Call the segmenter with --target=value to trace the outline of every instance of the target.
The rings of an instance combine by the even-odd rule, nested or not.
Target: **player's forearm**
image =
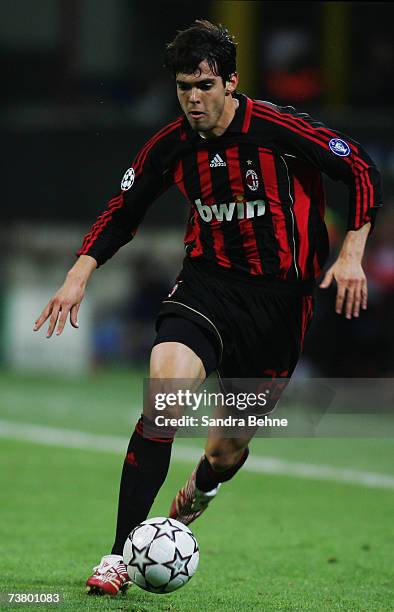
[[[367,223],[357,230],[349,230],[346,235],[338,257],[338,259],[344,259],[348,261],[352,261],[361,263],[365,248],[367,239],[371,228],[371,223]]]
[[[92,274],[97,267],[97,261],[92,257],[88,255],[81,255],[73,266],[69,271],[66,278],[72,279],[80,284],[81,286],[85,286],[89,279]]]
[[[133,237],[140,220],[136,214],[131,212],[128,208],[123,208],[110,213],[104,220],[100,216],[84,240],[82,246],[77,253],[78,256],[88,256],[94,259],[97,267],[101,266],[109,259],[123,246],[132,240]]]

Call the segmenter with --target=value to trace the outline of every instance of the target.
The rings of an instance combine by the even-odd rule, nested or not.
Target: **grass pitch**
[[[196,611],[345,610],[349,611],[393,610],[393,528],[392,523],[394,491],[348,484],[241,471],[232,482],[223,486],[218,497],[205,515],[191,526],[200,546],[200,563],[197,573],[186,587],[170,595],[152,595],[133,586],[125,596],[114,599],[88,597],[84,592],[84,583],[91,569],[110,548],[113,536],[122,457],[140,400],[139,380],[122,373],[90,377],[83,380],[24,377],[3,373],[0,377],[1,396],[0,419],[23,423],[32,423],[96,433],[125,436],[125,447],[119,449],[119,455],[97,451],[50,447],[42,444],[2,439],[0,446],[2,504],[0,508],[0,540],[2,544],[0,592],[60,592],[65,599],[57,608],[71,610],[85,609],[183,612]],[[392,460],[394,445],[391,440],[329,440],[259,439],[253,445],[252,452],[292,460],[393,474]],[[190,473],[193,464],[175,461],[151,512],[151,516],[166,515],[173,495]],[[30,605],[29,609],[48,609],[52,606]],[[202,443],[181,439],[181,445]]]

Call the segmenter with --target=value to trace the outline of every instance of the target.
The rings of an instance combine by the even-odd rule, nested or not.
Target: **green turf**
[[[185,612],[192,611],[349,610],[393,610],[393,528],[392,523],[394,491],[281,476],[261,475],[241,471],[233,482],[225,485],[207,514],[192,526],[201,550],[200,565],[196,575],[184,589],[167,596],[151,595],[133,586],[126,596],[115,599],[87,597],[84,593],[83,584],[91,568],[110,547],[114,529],[121,455],[52,447],[1,439],[0,452],[2,503],[0,507],[0,532],[1,550],[0,591],[59,592],[65,596],[60,609],[77,610],[84,609]],[[3,373],[0,377],[1,399],[0,418],[126,436],[125,428],[130,428],[130,405],[138,403],[138,382],[125,374],[96,375],[83,380],[49,379]],[[389,440],[276,440],[256,440],[254,452],[287,459],[392,473],[393,443]],[[155,503],[150,516],[166,514],[172,495],[190,472],[191,464],[173,462],[168,478]],[[52,609],[34,605],[28,609]]]

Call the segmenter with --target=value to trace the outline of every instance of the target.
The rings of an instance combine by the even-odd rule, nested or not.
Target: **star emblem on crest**
[[[134,543],[132,546],[132,556],[128,564],[137,567],[140,572],[144,575],[145,573],[146,567],[150,565],[154,565],[155,562],[149,558],[147,549],[143,546],[140,550]]]
[[[157,530],[155,537],[155,539],[165,535],[171,540],[175,543],[175,533],[180,532],[183,530],[171,524],[171,523],[167,518],[167,520],[160,524],[156,524],[155,526]]]
[[[182,574],[188,577],[189,575],[187,570],[187,566],[192,556],[193,555],[188,555],[183,557],[180,552],[176,547],[174,559],[163,564],[165,566],[169,568],[171,572],[171,576],[170,580],[172,580],[177,576]]]
[[[252,160],[248,159],[247,162],[248,166],[252,165],[253,161],[252,163]]]

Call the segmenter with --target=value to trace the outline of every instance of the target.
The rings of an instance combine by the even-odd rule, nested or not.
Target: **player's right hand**
[[[49,324],[46,337],[50,339],[57,325],[56,335],[60,335],[63,330],[69,314],[71,325],[75,328],[79,327],[77,319],[80,305],[84,296],[86,283],[75,277],[67,276],[63,285],[48,303],[36,321],[33,330],[37,332],[49,318]]]

